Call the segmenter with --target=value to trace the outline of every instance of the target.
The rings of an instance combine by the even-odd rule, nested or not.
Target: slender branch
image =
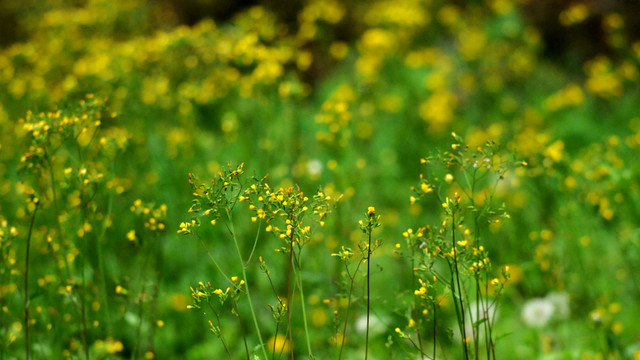
[[[415,286],[415,249],[412,243],[411,248],[411,263],[412,261],[411,270],[411,274],[412,278],[411,282],[412,286]],[[421,358],[424,359],[424,355],[420,331],[420,326],[421,320],[419,320],[416,329],[416,334],[421,352],[422,353]],[[419,319],[418,310],[418,298],[414,295],[414,307],[413,316]]]
[[[255,237],[253,246],[248,258],[245,264],[244,263],[244,267],[248,267],[249,263],[250,263],[256,248],[259,238],[260,230],[261,232],[262,221],[260,221],[258,225],[258,229],[256,233],[256,237]]]
[[[433,325],[433,355],[432,359],[436,359],[436,354],[437,334],[437,303],[436,299],[434,299],[433,306],[433,318],[434,316]]]
[[[208,304],[209,308],[211,309],[213,313],[216,317],[216,319],[218,330],[216,334],[221,341],[224,347],[229,359],[231,360],[232,358],[230,351],[225,340],[220,321],[220,316],[219,312],[215,310],[209,299]],[[210,325],[213,327],[212,323]]]
[[[25,310],[24,319],[25,343],[25,359],[29,360],[30,356],[29,331],[29,307],[30,303],[29,298],[29,267],[30,253],[31,241],[36,214],[38,209],[39,201],[34,202],[35,208],[32,215],[28,233],[27,240],[25,258],[24,283],[25,294],[24,295],[24,306]]]
[[[248,346],[247,341],[246,332],[240,313],[238,306],[238,303],[234,300],[233,302],[238,319],[240,329],[241,329],[242,336],[245,349],[246,357],[247,355],[247,360],[250,360],[250,355]]]
[[[362,260],[359,260],[356,268],[352,276],[349,271],[348,265],[345,260],[344,263],[348,277],[350,278],[350,284],[348,296],[347,308],[345,314],[345,322],[343,328],[341,343],[338,360],[341,360],[346,337],[346,333],[349,316],[351,304],[351,298],[354,286],[355,277],[362,263]]]
[[[288,335],[289,339],[290,347],[293,348],[292,320],[291,307],[294,289],[292,285],[293,267],[293,237],[294,233],[292,230],[289,241],[289,258],[287,274],[287,297],[288,295],[287,304],[288,326]],[[292,350],[290,353],[292,360],[295,358]]]
[[[296,276],[297,285],[299,289],[300,293],[301,303],[301,308],[306,338],[307,343],[308,351],[310,358],[313,358],[309,332],[308,327],[308,323],[306,313],[305,296],[304,296],[302,280],[301,275],[301,263],[299,259],[299,255],[297,256],[294,255],[295,266],[294,267],[294,272]]]
[[[245,266],[241,267],[242,274],[244,281],[245,290],[248,300],[248,302],[257,336],[260,343],[260,347],[263,353],[264,359],[268,359],[267,353],[262,337],[251,298],[247,278]],[[238,242],[236,236],[234,229],[233,224],[232,216],[230,210],[227,213],[230,228],[229,229],[232,233],[233,240],[239,260],[241,265],[244,265],[244,263]]]
[[[275,357],[276,345],[278,337],[280,323],[279,320],[276,324],[276,327],[274,336],[274,340],[272,348],[272,355],[271,359],[274,360],[275,360]]]
[[[465,356],[465,359],[469,359],[468,349],[467,345],[466,326],[464,304],[462,296],[462,288],[460,282],[460,276],[457,258],[457,252],[455,249],[456,244],[455,237],[455,230],[456,226],[455,221],[455,211],[452,214],[452,246],[454,265],[454,270],[456,283],[452,289],[457,285],[457,290],[460,310],[461,314],[461,331],[463,338],[463,348]]]
[[[367,305],[366,326],[366,330],[365,353],[365,360],[368,358],[369,338],[370,312],[370,266],[371,262],[370,260],[372,251],[371,250],[371,238],[372,228],[370,227],[368,228],[367,261]]]
[[[106,334],[111,337],[112,327],[111,315],[109,299],[107,289],[105,263],[103,252],[102,254],[103,241],[106,234],[106,230],[112,214],[114,193],[109,191],[107,202],[107,209],[101,229],[96,241],[96,246],[98,261],[100,282],[102,297],[102,302],[104,305],[105,309],[104,313],[106,317]]]

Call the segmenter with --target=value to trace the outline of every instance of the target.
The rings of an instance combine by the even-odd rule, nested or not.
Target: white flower
[[[543,298],[537,298],[527,301],[524,305],[521,315],[524,322],[531,327],[544,327],[552,319],[564,319],[568,317],[570,312],[569,307],[569,294],[565,292],[553,292],[548,294]]]
[[[314,176],[319,176],[322,171],[323,166],[321,161],[317,159],[313,159],[313,160],[308,161],[306,165],[306,169],[309,175]]]
[[[370,336],[374,336],[385,332],[386,328],[385,324],[376,316],[372,314],[369,319],[369,328]],[[367,323],[366,315],[362,315],[356,319],[355,327],[357,331],[361,333],[365,333],[367,326],[366,321]]]
[[[548,323],[555,311],[553,302],[547,298],[535,298],[526,302],[523,307],[521,314],[523,320],[527,326],[539,328],[544,327]]]
[[[555,316],[561,319],[564,319],[568,317],[570,312],[569,307],[569,294],[565,292],[552,292],[545,297],[553,304],[555,311]]]

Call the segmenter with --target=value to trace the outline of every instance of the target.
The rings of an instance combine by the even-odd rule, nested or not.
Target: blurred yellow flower
[[[277,337],[272,336],[266,343],[269,352],[273,352],[287,354],[291,352],[291,348],[290,343],[287,338],[283,335],[277,335]]]
[[[126,234],[126,238],[130,241],[135,241],[136,239],[136,235],[135,230],[131,230]]]

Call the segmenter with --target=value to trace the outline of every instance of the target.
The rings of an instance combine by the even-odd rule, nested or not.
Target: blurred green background
[[[390,346],[394,328],[407,326],[405,297],[393,295],[412,286],[397,275],[411,268],[392,251],[404,231],[439,220],[439,208],[430,202],[411,204],[409,198],[421,172],[420,159],[451,146],[454,131],[474,148],[491,139],[530,165],[508,174],[498,192],[512,219],[492,228],[486,239],[494,264],[511,266],[513,276],[505,291],[496,327],[500,357],[567,359],[640,359],[640,280],[638,158],[640,123],[638,82],[640,59],[640,5],[632,1],[490,0],[460,1],[424,0],[380,1],[102,1],[2,1],[0,7],[0,196],[2,270],[0,274],[0,359],[24,358],[24,277],[26,241],[34,208],[27,199],[41,198],[31,238],[30,301],[32,358],[83,358],[82,342],[90,345],[92,358],[218,358],[225,354],[201,313],[189,310],[189,287],[200,281],[221,281],[207,255],[207,250],[233,273],[232,246],[223,230],[203,234],[204,242],[175,234],[190,205],[189,172],[207,182],[228,160],[260,178],[267,173],[273,186],[297,184],[309,194],[321,186],[332,197],[345,196],[305,254],[308,301],[319,359],[334,357],[331,301],[338,290],[339,264],[329,255],[339,247],[362,239],[357,223],[368,206],[375,206],[384,224],[376,235],[385,243],[374,259],[380,266],[372,280],[381,326],[375,336],[376,358],[409,358],[415,358],[397,337]],[[24,167],[37,156],[33,126],[56,118],[55,112],[80,119],[75,133],[61,141],[47,136],[43,171]],[[527,323],[526,306],[533,299],[549,299],[554,295],[566,296],[568,311],[554,310],[554,316],[541,325]],[[236,227],[249,248],[256,231],[246,215]],[[357,331],[346,345],[351,359],[362,356]],[[266,236],[257,249],[260,255],[275,256]],[[261,321],[271,322],[266,300],[259,300]],[[242,349],[237,327],[229,324],[234,348]],[[266,290],[258,270],[248,275]],[[77,321],[82,315],[91,329],[82,332]],[[80,315],[78,299],[90,306]]]

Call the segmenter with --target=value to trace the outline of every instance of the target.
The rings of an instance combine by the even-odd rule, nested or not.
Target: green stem
[[[51,182],[52,198],[54,211],[53,211],[56,221],[57,231],[57,235],[58,239],[64,239],[63,228],[60,220],[58,202],[55,184],[56,184],[53,164],[48,152],[45,149],[45,161],[47,162],[50,181]],[[71,279],[71,271],[69,263],[66,256],[61,256],[62,259],[65,266],[66,274],[67,278]],[[56,254],[52,250],[52,254]],[[59,269],[57,265],[55,268]]]
[[[149,318],[150,332],[148,336],[148,345],[155,354],[155,347],[154,343],[156,324],[156,316],[160,286],[162,278],[162,273],[163,265],[162,258],[163,250],[162,243],[158,244],[159,240],[156,238],[154,247],[155,251],[155,268],[158,269],[156,273],[156,281],[154,285],[151,301],[150,307]]]
[[[371,237],[372,229],[370,226],[368,230],[367,263],[367,305],[366,324],[366,328],[365,351],[365,360],[367,360],[368,356],[369,338],[370,311],[370,271],[371,245]]]
[[[287,304],[288,328],[288,333],[289,341],[291,349],[293,349],[293,338],[292,323],[291,305],[295,288],[292,284],[292,276],[294,276],[293,271],[294,266],[293,261],[293,238],[295,232],[291,231],[291,235],[289,241],[289,257],[287,275],[287,297],[288,295]],[[293,350],[290,353],[290,355],[292,360],[294,359],[294,355]],[[293,216],[291,216],[291,220],[293,220]]]
[[[30,356],[29,335],[29,277],[29,266],[30,252],[32,233],[37,211],[39,202],[35,204],[35,208],[31,220],[28,233],[27,240],[25,258],[25,268],[24,275],[25,273],[24,284],[25,293],[24,296],[24,305],[25,311],[24,320],[25,342],[25,359],[29,360]]]
[[[433,318],[434,316],[433,325],[433,343],[434,341],[433,348],[433,359],[436,359],[436,354],[437,334],[437,303],[436,299],[434,299],[433,306]]]
[[[200,241],[201,244],[204,248],[208,256],[220,274],[230,283],[232,283],[232,282],[229,276],[224,272],[215,259],[211,253],[209,249],[203,239],[198,236],[197,237]],[[229,232],[232,233],[232,232],[229,228]]]
[[[455,230],[456,226],[455,221],[455,213],[452,213],[452,250],[453,254],[454,266],[453,275],[455,279],[455,284],[452,284],[452,291],[457,286],[458,299],[460,312],[459,316],[459,320],[461,325],[461,329],[463,348],[466,360],[470,359],[469,358],[466,331],[466,326],[464,306],[463,298],[462,293],[462,288],[460,282],[460,276],[457,258],[458,255],[455,249],[456,245],[455,234]],[[454,295],[454,302],[455,300],[455,293]],[[456,305],[456,310],[458,307]]]
[[[238,318],[239,326],[241,330],[245,352],[247,359],[248,360],[250,360],[250,355],[248,346],[247,341],[245,328],[240,313],[238,306],[238,303],[237,303],[234,298],[233,305]]]
[[[209,307],[216,318],[217,330],[218,331],[213,333],[221,340],[221,341],[229,359],[231,360],[232,358],[231,354],[228,347],[224,337],[223,331],[221,325],[219,312],[215,309],[211,303],[211,299],[207,303],[208,307]],[[211,325],[213,329],[213,325],[211,321],[210,320],[210,327]]]
[[[311,347],[310,338],[306,313],[305,297],[304,295],[302,282],[301,275],[301,266],[299,261],[297,261],[297,265],[298,269],[294,268],[294,272],[296,276],[297,282],[298,287],[300,291],[301,306],[303,321],[305,332],[308,351],[311,360],[313,356]]]
[[[253,256],[258,242],[262,224],[262,222],[259,222],[258,227],[258,229],[256,233],[256,237],[255,237],[253,246],[248,258],[244,266],[247,267],[249,263],[250,263]]]
[[[133,351],[131,355],[131,359],[137,359],[140,351],[141,351],[142,339],[142,331],[144,312],[144,299],[146,296],[146,292],[147,270],[149,261],[151,254],[150,246],[149,242],[144,242],[142,252],[144,254],[142,260],[142,266],[139,274],[138,275],[138,286],[139,290],[138,301],[138,321],[136,339]]]
[[[87,324],[87,282],[86,265],[89,254],[88,251],[88,241],[87,239],[88,233],[85,232],[80,240],[83,254],[79,257],[79,261],[82,281],[82,288],[80,292],[80,302],[81,324],[82,331],[81,335],[86,359],[89,360],[90,358],[89,340]],[[87,210],[90,200],[85,200],[83,195],[82,200],[83,205],[82,212],[83,227],[87,220]]]
[[[415,270],[414,272],[415,266],[415,250],[412,243],[411,246],[411,278],[412,276],[411,282],[412,286],[415,286]],[[421,320],[417,320],[419,321],[416,327],[416,334],[421,354],[421,359],[424,359],[424,355],[421,337],[420,330]],[[414,305],[413,315],[415,318],[419,319],[418,310],[418,300],[417,296],[414,296]]]
[[[275,356],[276,346],[277,341],[279,332],[279,327],[280,323],[278,322],[277,321],[275,331],[273,344],[272,349],[272,355],[271,359],[274,360],[275,360]]]
[[[254,325],[257,334],[261,349],[263,353],[264,359],[268,359],[267,352],[263,342],[254,308],[253,306],[249,288],[247,278],[245,266],[236,236],[235,230],[234,230],[232,217],[230,212],[227,212],[229,223],[230,230],[232,233],[232,237],[241,266],[242,274],[244,281],[245,289],[246,295],[247,293],[248,302]]]
[[[481,314],[480,308],[482,297],[481,295],[478,275],[477,272],[475,277],[476,289],[476,304],[475,320],[472,315],[470,317],[472,324],[472,328],[474,340],[474,347],[475,355],[476,359],[479,359],[479,335],[480,329],[476,326],[477,322],[484,318],[485,313],[484,309]],[[483,323],[486,329],[486,319]]]
[[[361,259],[358,262],[358,264],[352,276],[350,273],[346,259],[344,263],[345,264],[346,272],[350,279],[350,285],[349,289],[348,298],[347,308],[345,314],[345,322],[343,328],[341,343],[338,360],[342,359],[342,355],[346,337],[346,333],[349,316],[351,304],[351,299],[354,285],[355,277],[362,263]]]
[[[105,306],[106,324],[106,330],[107,336],[111,336],[111,313],[109,303],[109,298],[107,290],[105,264],[105,260],[102,251],[102,243],[104,239],[109,221],[112,213],[113,201],[113,193],[111,192],[108,197],[107,210],[101,230],[96,242],[99,271],[101,291],[102,295],[102,302]]]
[[[131,354],[131,359],[134,360],[138,358],[138,354],[141,348],[140,344],[142,340],[142,327],[144,312],[143,299],[145,288],[143,283],[141,286],[138,302],[139,300],[138,309],[138,323],[136,333],[136,339],[133,350]]]

